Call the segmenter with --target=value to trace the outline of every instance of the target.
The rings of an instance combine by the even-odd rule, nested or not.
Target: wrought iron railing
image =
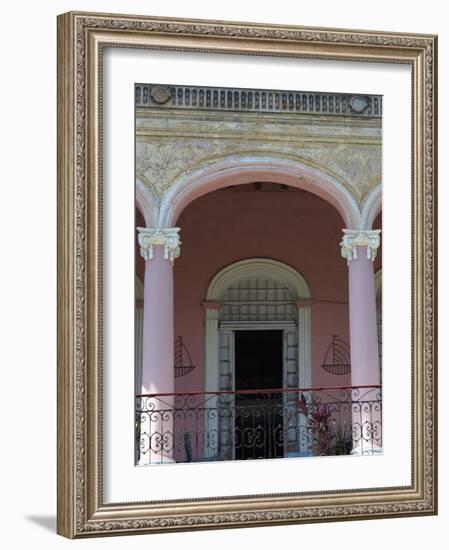
[[[382,451],[382,417],[381,386],[346,386],[338,387],[251,390],[138,395],[136,401],[136,462],[141,465],[174,462],[191,462],[277,458],[301,456],[320,456],[354,454],[374,454]]]

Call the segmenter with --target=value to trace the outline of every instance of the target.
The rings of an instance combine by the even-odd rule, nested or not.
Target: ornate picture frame
[[[437,514],[437,469],[436,254],[437,36],[428,35],[314,28],[246,23],[71,12],[58,16],[58,533],[69,538],[189,530],[256,526],[325,521],[428,515]],[[204,498],[152,500],[151,491],[146,502],[104,502],[103,438],[103,322],[104,308],[103,285],[103,55],[106,48],[193,52],[209,54],[275,57],[407,65],[411,70],[412,99],[411,188],[412,249],[411,374],[411,485],[269,494],[264,493],[239,496],[225,495]]]

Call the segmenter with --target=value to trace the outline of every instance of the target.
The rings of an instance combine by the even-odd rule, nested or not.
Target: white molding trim
[[[311,307],[299,307],[298,310],[298,386],[303,388],[312,387],[312,364],[311,341]]]
[[[205,379],[205,391],[215,391],[219,386],[219,363],[218,359],[219,349],[218,309],[207,307],[207,304],[204,304],[206,314],[205,327],[205,366],[208,365],[210,367],[206,370]],[[219,420],[217,415],[206,414],[205,423],[206,433],[214,433],[218,434],[219,426]],[[217,396],[206,401],[206,408],[213,408],[217,406]],[[213,450],[209,446],[206,451],[206,455],[209,459],[214,455]]]
[[[135,187],[136,195],[136,201],[137,207],[144,217],[147,228],[156,226],[158,216],[159,208],[157,200],[153,194],[138,177],[136,179],[136,183]]]
[[[205,306],[206,313],[205,326],[205,365],[207,366],[206,370],[205,385],[205,391],[213,391],[217,390],[219,383],[218,352],[219,354],[219,342],[218,319],[219,313],[218,309],[212,309]]]
[[[154,258],[154,246],[160,245],[164,247],[164,258],[173,262],[175,258],[179,257],[181,241],[179,235],[180,228],[169,228],[165,229],[149,228],[144,228],[138,227],[138,241],[140,246],[141,256],[147,261]]]
[[[219,301],[222,294],[232,283],[240,279],[255,276],[265,276],[281,282],[295,294],[297,299],[311,299],[311,295],[309,287],[303,276],[293,268],[281,262],[266,258],[252,258],[236,262],[227,266],[220,271],[212,278],[207,291],[206,301]]]
[[[349,266],[350,261],[357,259],[357,247],[366,246],[366,258],[374,262],[377,254],[377,249],[380,244],[380,236],[381,230],[365,230],[367,231],[357,230],[343,229],[343,238],[340,244],[342,257],[346,258]]]
[[[364,230],[371,230],[377,216],[380,212],[382,208],[382,185],[381,183],[370,191],[364,203],[362,208],[361,217],[360,228]]]
[[[161,200],[158,219],[158,227],[169,227],[175,224],[182,210],[193,200],[202,195],[228,185],[231,177],[234,185],[264,180],[276,183],[282,183],[304,189],[321,197],[334,205],[339,212],[347,227],[360,228],[361,212],[356,200],[347,188],[334,176],[326,172],[326,168],[312,166],[304,159],[298,157],[292,158],[274,154],[240,153],[205,161],[192,170],[176,179]]]

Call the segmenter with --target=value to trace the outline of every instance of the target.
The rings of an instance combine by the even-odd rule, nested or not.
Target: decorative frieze
[[[142,228],[138,227],[138,240],[140,247],[141,255],[146,261],[154,258],[154,246],[164,246],[164,258],[173,262],[175,258],[179,257],[180,253],[180,248],[181,242],[179,234],[180,228]]]
[[[277,112],[334,115],[381,118],[382,114],[382,95],[359,95],[339,93],[328,93],[308,91],[287,91],[264,89],[250,89],[211,87],[183,86],[153,84],[135,84],[135,98],[137,107],[162,108],[224,110],[236,111]]]
[[[350,261],[357,259],[357,246],[365,246],[367,259],[374,261],[376,257],[378,248],[380,244],[380,236],[381,230],[357,230],[343,229],[344,236],[340,244],[341,246],[341,253],[344,258],[346,258],[349,266]]]

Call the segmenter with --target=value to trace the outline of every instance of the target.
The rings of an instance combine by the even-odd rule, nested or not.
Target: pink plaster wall
[[[326,372],[320,365],[333,334],[337,334],[349,343],[348,294],[347,262],[341,257],[339,244],[344,224],[334,207],[317,196],[305,191],[265,192],[242,191],[243,187],[239,188],[214,191],[195,200],[182,212],[177,224],[181,229],[181,256],[175,261],[174,274],[175,314],[175,335],[182,335],[197,368],[187,376],[175,379],[175,391],[191,391],[204,389],[204,311],[202,305],[210,281],[217,272],[227,265],[242,259],[254,257],[267,257],[290,265],[303,274],[309,285],[314,302],[312,309],[312,385],[317,386],[350,384],[350,376],[334,376]]]

